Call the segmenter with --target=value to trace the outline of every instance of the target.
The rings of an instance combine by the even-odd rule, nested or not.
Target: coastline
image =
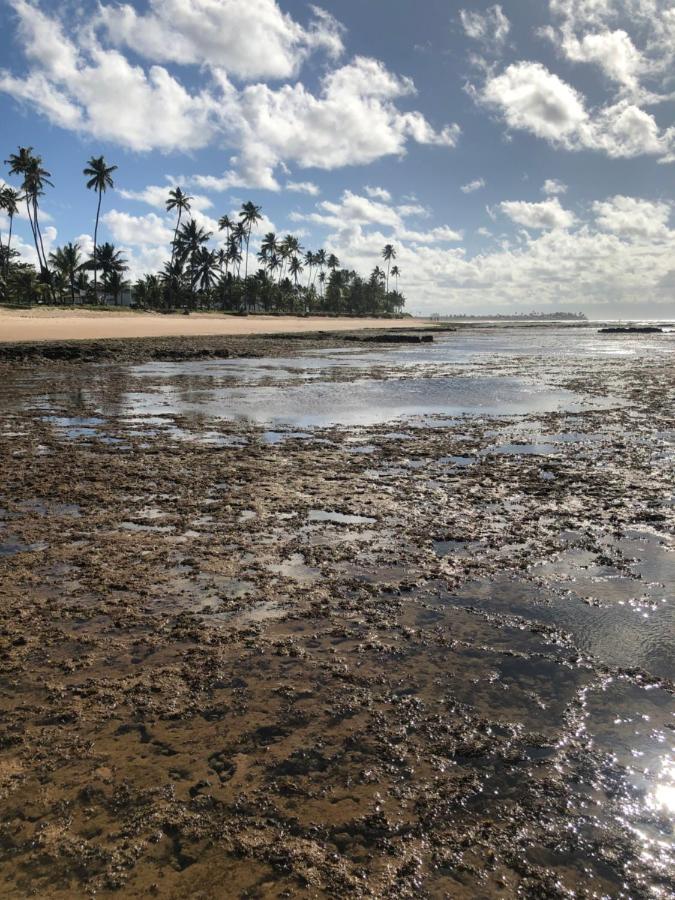
[[[399,318],[395,319],[315,316],[310,317],[261,315],[238,316],[215,313],[170,314],[152,313],[121,310],[100,312],[80,309],[52,309],[11,310],[0,307],[0,344],[4,343],[153,338],[219,337],[297,333],[311,333],[323,331],[337,332],[370,329],[428,328],[431,322],[427,319]]]

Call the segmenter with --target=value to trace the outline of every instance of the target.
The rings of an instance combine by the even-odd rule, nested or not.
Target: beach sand
[[[428,320],[407,318],[393,319],[278,316],[230,316],[213,313],[194,313],[188,316],[180,314],[167,315],[119,310],[94,311],[45,308],[41,309],[21,310],[0,309],[0,342],[120,339],[183,336],[226,336],[293,333],[327,331],[351,331],[359,329],[409,328],[428,326]]]

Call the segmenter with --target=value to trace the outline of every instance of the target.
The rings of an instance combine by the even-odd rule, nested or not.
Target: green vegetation
[[[166,210],[176,214],[170,257],[160,272],[146,275],[131,285],[123,279],[128,266],[122,252],[109,243],[98,244],[98,230],[103,193],[115,187],[112,176],[118,166],[108,165],[103,156],[90,158],[82,173],[87,177],[86,186],[97,193],[93,251],[87,259],[78,243],[67,243],[46,255],[39,223],[39,203],[47,187],[53,187],[49,173],[31,147],[25,147],[5,161],[11,175],[22,180],[18,190],[8,186],[0,187],[0,208],[10,220],[7,240],[0,241],[0,302],[18,304],[50,302],[64,304],[117,304],[130,297],[134,306],[165,311],[206,309],[241,312],[353,315],[397,315],[403,311],[405,300],[398,288],[400,269],[391,263],[397,258],[394,246],[388,243],[382,251],[386,272],[377,265],[367,279],[350,269],[341,268],[338,258],[324,249],[313,251],[302,247],[297,235],[278,236],[271,232],[262,237],[253,272],[251,241],[262,218],[262,209],[251,201],[243,204],[236,220],[224,214],[219,220],[217,236],[203,228],[191,214],[191,198],[178,186],[167,191]],[[38,261],[38,268],[21,261],[12,244],[12,221],[24,202]],[[392,276],[396,289],[389,290]]]

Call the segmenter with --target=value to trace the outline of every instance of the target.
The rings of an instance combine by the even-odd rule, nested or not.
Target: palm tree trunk
[[[174,265],[176,248],[177,234],[180,224],[182,210],[179,205],[179,209],[177,221],[174,232],[174,237],[172,243],[172,248],[171,263],[169,285],[169,307],[172,307],[172,299],[174,271]]]
[[[43,241],[39,224],[37,197],[37,195],[33,196],[33,201],[34,211],[33,209],[35,229],[39,239],[39,242],[42,255],[41,267],[47,276],[51,297],[53,302],[56,303],[56,295],[50,272],[46,255],[44,248]]]
[[[42,256],[41,261],[41,265],[47,273],[48,271],[47,259],[44,248],[41,232],[39,225],[37,203],[34,199],[34,217],[36,232],[38,236]]]
[[[97,235],[102,196],[102,192],[98,190],[98,199],[96,219],[95,223],[94,244],[93,256],[94,262],[94,290],[95,302],[98,302],[97,283],[96,253],[97,247]]]
[[[386,292],[389,293],[389,282],[390,272],[391,258],[389,258],[388,261],[387,277],[386,288]]]
[[[9,270],[11,255],[10,257],[11,245],[12,233],[13,219],[13,215],[9,215],[9,228],[7,249],[6,268],[6,278],[9,274]]]
[[[27,212],[32,233],[37,256],[40,268],[42,268],[42,261],[40,254],[38,243],[37,235],[31,211],[30,200],[29,196],[25,195]]]
[[[249,250],[250,232],[251,231],[250,227],[247,233],[246,242],[246,247],[245,270],[245,278],[244,282],[245,290],[245,295],[244,297],[246,305],[248,309],[248,280],[247,282],[248,274],[247,276]]]

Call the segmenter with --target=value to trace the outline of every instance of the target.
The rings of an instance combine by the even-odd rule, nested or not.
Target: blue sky
[[[91,243],[95,197],[85,189],[82,169],[89,156],[102,154],[119,168],[104,202],[101,237],[125,249],[132,277],[157,268],[167,256],[172,223],[162,204],[170,186],[179,183],[195,198],[193,214],[206,228],[250,198],[267,214],[260,230],[299,233],[305,248],[334,251],[344,265],[370,271],[384,242],[395,243],[409,310],[424,313],[583,310],[594,316],[672,316],[675,311],[675,225],[672,207],[675,159],[675,5],[665,0],[514,0],[502,4],[432,0],[335,0],[316,6],[294,0],[140,0],[133,3],[0,0],[0,105],[3,159],[19,145],[32,145],[42,156],[56,183],[43,202],[47,238],[53,246],[75,239],[86,249]],[[27,222],[17,221],[18,248],[31,259]]]

